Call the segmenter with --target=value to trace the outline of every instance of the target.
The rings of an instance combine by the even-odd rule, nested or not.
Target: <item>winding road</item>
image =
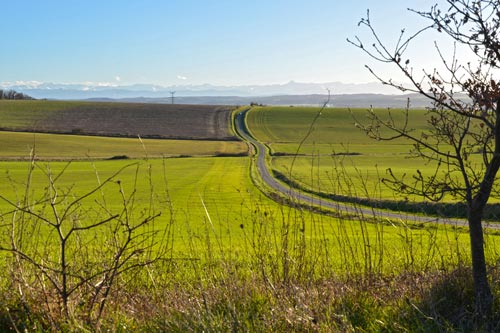
[[[349,205],[342,203],[318,198],[285,185],[272,176],[267,166],[265,157],[268,149],[260,142],[252,137],[246,126],[245,116],[250,109],[246,110],[239,112],[235,118],[235,128],[239,136],[244,140],[251,144],[256,148],[257,156],[257,168],[262,179],[265,183],[275,191],[280,193],[302,204],[309,204],[314,206],[332,209],[362,216],[371,216],[384,219],[399,219],[403,221],[408,221],[424,223],[434,223],[445,224],[464,227],[468,227],[467,221],[463,219],[455,219],[414,215],[408,213],[387,211],[366,207],[361,207],[358,205]],[[500,224],[483,223],[485,227],[495,229],[500,229]]]

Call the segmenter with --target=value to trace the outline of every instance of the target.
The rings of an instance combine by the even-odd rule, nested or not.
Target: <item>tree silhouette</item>
[[[33,98],[23,93],[17,92],[13,90],[4,90],[0,89],[0,101],[1,99],[12,100],[32,100]]]

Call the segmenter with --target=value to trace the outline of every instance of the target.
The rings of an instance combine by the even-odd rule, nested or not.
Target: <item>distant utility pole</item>
[[[174,97],[175,91],[172,91],[170,92],[171,96],[171,104],[174,104]]]

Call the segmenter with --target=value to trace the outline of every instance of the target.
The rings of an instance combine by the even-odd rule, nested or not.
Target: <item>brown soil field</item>
[[[36,115],[36,125],[23,119],[24,126],[3,126],[0,120],[0,127],[5,130],[72,134],[123,137],[132,137],[178,139],[217,140],[238,140],[232,131],[230,126],[231,112],[234,108],[230,106],[157,104],[86,102],[68,103],[61,102],[61,108],[50,112],[34,109],[29,112],[30,116]],[[54,101],[46,101],[54,108]],[[18,113],[16,117],[23,116]],[[22,109],[26,110],[26,104]]]

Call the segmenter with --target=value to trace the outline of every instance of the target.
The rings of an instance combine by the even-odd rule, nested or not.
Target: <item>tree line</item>
[[[34,98],[30,96],[20,92],[18,92],[14,90],[4,90],[0,89],[0,100],[4,99],[7,100],[33,100]]]

